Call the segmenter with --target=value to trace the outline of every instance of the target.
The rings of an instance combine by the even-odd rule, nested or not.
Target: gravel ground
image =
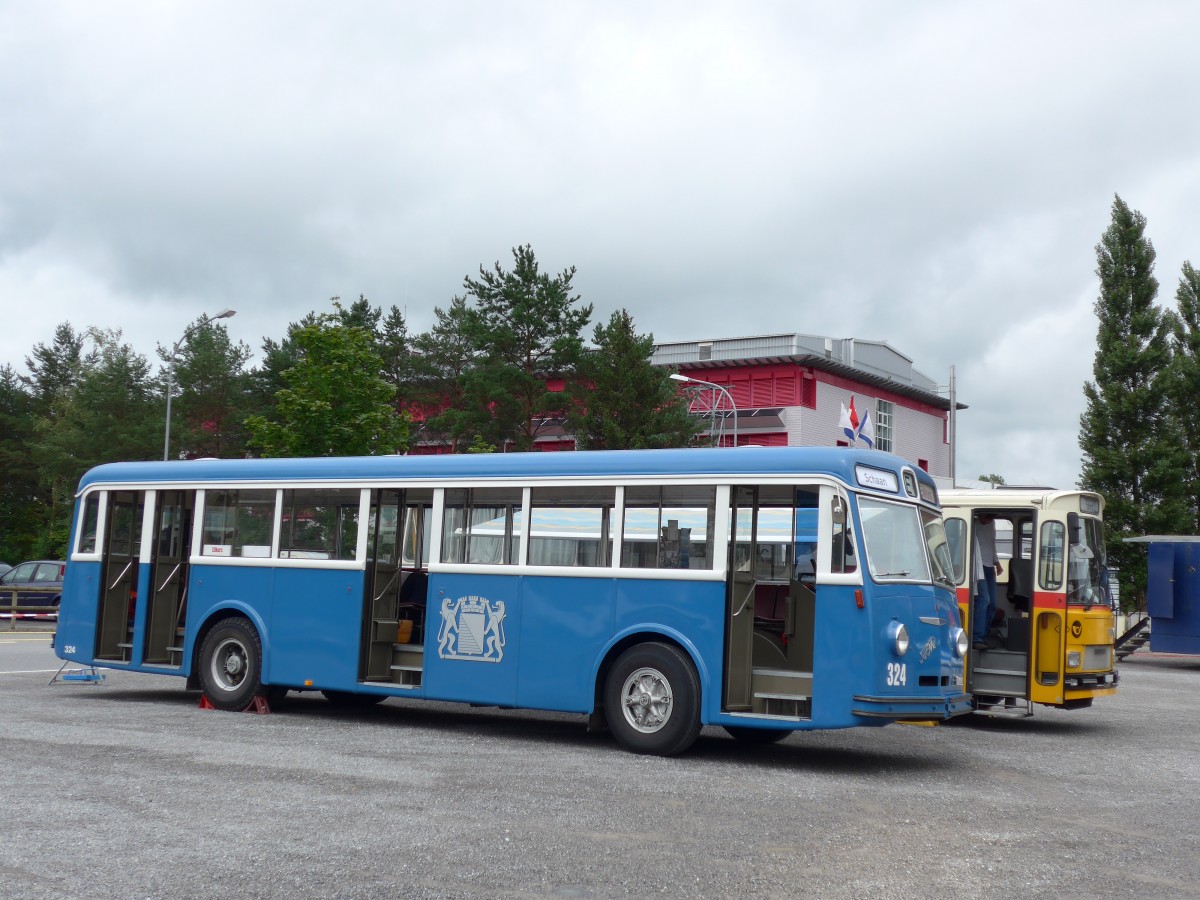
[[[606,734],[586,734],[582,718],[392,700],[366,711],[340,711],[315,695],[292,695],[286,707],[265,716],[200,710],[180,679],[108,671],[104,684],[46,683],[58,663],[41,635],[0,635],[0,743],[5,769],[0,795],[4,856],[0,858],[0,896],[21,898],[318,897],[817,897],[821,898],[1106,897],[1195,897],[1200,895],[1200,657],[1170,657],[1141,651],[1122,664],[1122,690],[1085,711],[1037,710],[1033,718],[799,733],[772,747],[741,746],[713,728],[681,759],[643,758],[624,753]]]

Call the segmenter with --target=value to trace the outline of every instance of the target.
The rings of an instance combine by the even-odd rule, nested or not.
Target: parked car
[[[0,575],[0,612],[5,612],[12,609],[12,592],[16,590],[18,610],[23,607],[58,607],[61,596],[65,565],[64,561],[38,560],[21,563]]]
[[[2,575],[10,570],[11,570],[12,566],[11,566],[6,563],[0,562],[0,575]]]

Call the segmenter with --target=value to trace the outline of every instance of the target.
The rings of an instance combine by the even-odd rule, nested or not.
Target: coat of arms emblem
[[[467,596],[452,600],[448,598],[443,599],[440,610],[441,620],[438,636],[438,654],[441,659],[450,659],[498,662],[502,660],[505,641],[503,626],[505,614],[505,605],[503,601],[489,602],[485,597]]]

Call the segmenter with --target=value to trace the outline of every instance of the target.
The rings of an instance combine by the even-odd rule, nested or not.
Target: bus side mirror
[[[846,512],[842,497],[836,496],[833,500],[831,508],[832,516],[834,524],[839,525],[844,525],[846,521]]]

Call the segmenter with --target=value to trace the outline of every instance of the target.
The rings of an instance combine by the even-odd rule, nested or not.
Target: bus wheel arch
[[[231,614],[208,624],[203,635],[198,641],[199,650],[193,667],[199,686],[211,704],[218,709],[233,711],[245,709],[265,690],[262,680],[263,651],[261,637],[253,622],[241,615]]]
[[[694,743],[701,729],[701,682],[695,665],[687,651],[676,643],[655,634],[652,639],[630,640],[613,648],[613,652],[602,667],[598,683],[608,728],[624,749],[637,753],[666,756],[682,753]]]

